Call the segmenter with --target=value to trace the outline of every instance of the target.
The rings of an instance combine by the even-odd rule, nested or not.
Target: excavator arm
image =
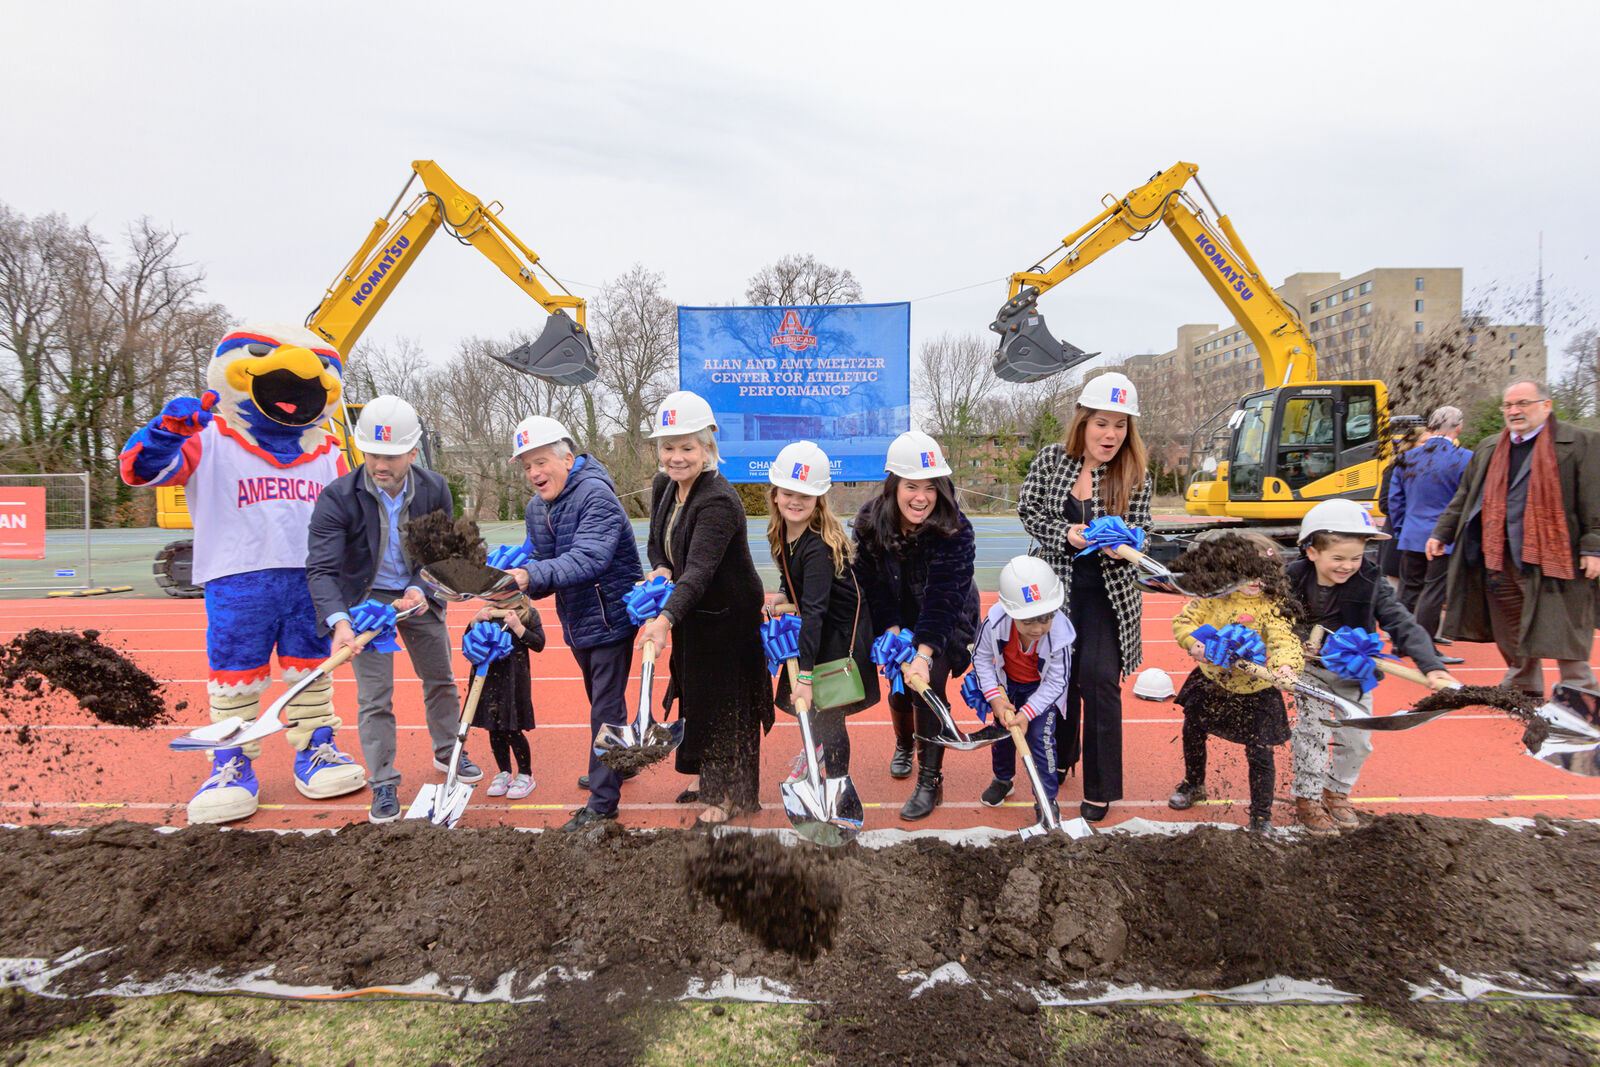
[[[1109,200],[1100,214],[1062,241],[1055,264],[1015,274],[1010,279],[1009,298],[989,328],[1001,336],[994,369],[1004,381],[1035,382],[1095,356],[1051,336],[1037,307],[1038,297],[1125,241],[1142,239],[1158,222],[1164,223],[1258,348],[1266,382],[1273,386],[1315,380],[1317,373],[1315,351],[1293,309],[1268,285],[1226,216],[1219,213],[1214,227],[1182,189],[1192,178],[1210,204],[1194,164],[1179,162],[1119,200]]]
[[[552,293],[534,273],[540,259],[499,219],[500,203],[486,204],[462,188],[430,159],[412,162],[413,174],[385,216],[375,221],[367,237],[306,320],[306,326],[330,341],[341,353],[348,354],[406,272],[441,226],[459,241],[477,249],[551,315],[538,339],[496,359],[521,371],[564,385],[581,385],[597,377],[597,363],[585,320],[585,301],[569,293]],[[397,216],[396,209],[419,177],[423,182],[423,191]]]

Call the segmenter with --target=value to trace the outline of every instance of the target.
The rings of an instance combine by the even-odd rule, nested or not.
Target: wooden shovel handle
[[[1425,686],[1435,691],[1456,688],[1454,684],[1441,680],[1435,681],[1430,679],[1422,672],[1412,667],[1390,660],[1374,657],[1373,661],[1377,670],[1390,675]],[[1308,648],[1314,653],[1319,653],[1327,635],[1326,629],[1319,624],[1312,628],[1307,644]]]
[[[1136,565],[1142,564],[1146,557],[1144,554],[1126,544],[1117,545],[1113,550],[1114,554],[1127,561]]]
[[[785,661],[791,692],[791,698],[797,715],[806,713],[810,710],[808,701],[794,695],[799,683],[798,678],[798,666],[797,659],[791,657]]]
[[[467,701],[462,717],[462,726],[463,730],[470,727],[474,719],[484,685],[486,674],[475,674],[473,681],[469,690]]]
[[[1236,659],[1230,666],[1254,677],[1278,687],[1282,687],[1289,684],[1280,679],[1275,673],[1265,666],[1248,660]]]

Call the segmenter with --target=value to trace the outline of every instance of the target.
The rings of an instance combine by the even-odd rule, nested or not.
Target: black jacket
[[[367,598],[383,552],[383,527],[388,519],[378,499],[362,484],[366,476],[364,465],[330,483],[318,497],[308,529],[307,581],[316,612],[318,633],[327,633],[326,619],[337,612],[344,612]],[[443,476],[413,464],[408,485],[409,505],[402,514],[412,520],[435,510],[453,511],[452,497]],[[408,558],[404,560],[411,573],[408,584],[422,588],[419,563]],[[444,603],[429,593],[433,609],[442,616]]]
[[[1299,629],[1302,640],[1307,636],[1312,625],[1321,622],[1330,630],[1345,626],[1356,627],[1375,633],[1379,625],[1390,636],[1396,652],[1409,657],[1425,672],[1444,669],[1444,665],[1429,636],[1400,602],[1390,583],[1385,580],[1375,562],[1367,558],[1354,576],[1336,588],[1330,612],[1334,616],[1328,620],[1306,619]],[[1286,569],[1294,593],[1304,605],[1310,605],[1310,594],[1316,583],[1315,565],[1308,559],[1302,558],[1290,563]]]
[[[865,503],[855,520],[857,551],[855,569],[877,634],[896,626],[914,631],[917,641],[942,652],[953,676],[964,672],[971,661],[969,648],[975,637],[980,619],[979,597],[974,578],[975,533],[965,514],[960,515],[957,532],[949,537],[927,532],[903,541],[899,551],[878,545],[873,537],[862,537],[862,531],[873,528],[871,514],[881,497]]]
[[[786,600],[797,607],[802,618],[797,663],[800,672],[810,672],[817,663],[853,656],[863,681],[864,699],[829,710],[848,715],[878,703],[877,675],[869,658],[873,639],[870,613],[858,594],[858,584],[852,568],[847,565],[842,575],[835,572],[833,553],[816,530],[808,528],[796,543],[791,555],[786,544],[780,547],[778,559],[781,588]],[[776,702],[787,709],[789,705],[789,680],[786,670],[780,673]],[[854,630],[854,647],[852,652],[852,626]]]

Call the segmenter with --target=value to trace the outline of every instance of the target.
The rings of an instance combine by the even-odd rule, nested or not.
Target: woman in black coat
[[[697,821],[712,825],[758,809],[760,737],[774,722],[770,683],[760,636],[763,590],[749,551],[744,508],[732,485],[719,473],[714,418],[704,399],[681,390],[669,395],[658,412],[655,435],[662,472],[654,479],[648,549],[652,572],[670,578],[676,586],[660,614],[639,629],[638,645],[651,640],[659,650],[671,635],[670,682],[663,703],[668,709],[676,699],[685,733],[674,764],[681,774],[699,775],[698,799],[707,805]]]
[[[969,648],[979,624],[979,599],[974,579],[975,533],[956,503],[950,473],[937,443],[927,435],[912,431],[901,435],[890,445],[882,491],[859,510],[854,527],[857,549],[856,573],[877,631],[914,631],[918,655],[901,668],[904,678],[920,677],[942,699],[950,676],[962,673],[970,663]],[[900,779],[910,775],[913,732],[927,738],[940,733],[940,723],[922,701],[914,699],[908,683],[906,693],[890,693],[889,705],[897,742],[890,774]],[[899,815],[908,821],[924,818],[941,802],[943,745],[918,741],[916,747],[919,769],[916,787]]]
[[[844,717],[878,703],[877,676],[871,662],[872,629],[852,565],[853,552],[849,537],[829,506],[830,462],[823,450],[812,442],[799,442],[783,449],[770,469],[768,542],[780,577],[781,592],[778,597],[797,608],[801,619],[797,660],[798,685],[792,694],[787,670],[780,671],[775,703],[792,714],[795,695],[809,705],[814,737],[822,749],[826,776],[835,778],[849,775],[850,747]],[[813,694],[813,672],[818,663],[830,663],[847,658],[853,661],[864,690],[862,699],[827,708],[816,708]]]

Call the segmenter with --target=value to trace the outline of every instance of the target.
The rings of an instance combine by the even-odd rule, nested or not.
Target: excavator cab
[[[1331,497],[1377,501],[1385,390],[1381,381],[1321,383],[1282,387],[1246,395],[1231,418],[1227,474],[1229,516],[1255,519],[1284,518],[1284,506],[1304,501],[1306,509],[1319,500]]]
[[[542,332],[536,340],[524,344],[503,355],[494,355],[496,360],[517,370],[562,385],[582,385],[594,380],[598,373],[598,364],[589,334],[560,309],[550,315]]]
[[[989,328],[1002,337],[993,364],[996,375],[1004,381],[1023,383],[1036,382],[1077,365],[1100,354],[1085,352],[1069,343],[1057,341],[1050,333],[1036,305],[1041,291],[1031,286],[1025,288],[1003,306]]]

